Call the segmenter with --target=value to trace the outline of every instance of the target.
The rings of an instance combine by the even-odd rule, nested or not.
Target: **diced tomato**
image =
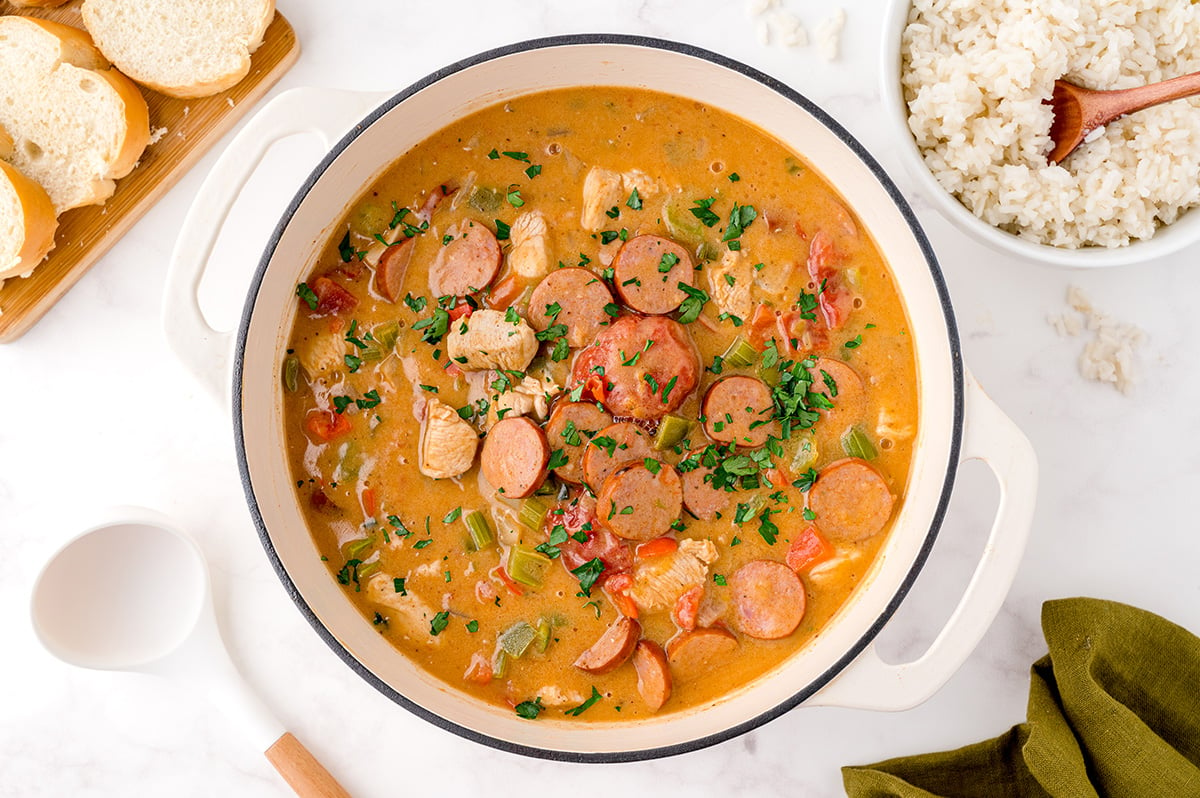
[[[331,509],[336,509],[336,505],[330,500],[321,487],[314,487],[309,498],[311,507],[318,511],[328,511]]]
[[[480,652],[473,653],[467,669],[463,676],[463,680],[483,685],[490,684],[494,676],[493,668],[490,659]]]
[[[766,305],[760,304],[755,307],[754,313],[748,325],[747,336],[750,343],[758,349],[763,349],[769,340],[774,336],[776,327],[776,311]]]
[[[630,593],[633,586],[633,577],[628,571],[611,575],[604,583],[603,588],[621,614],[633,619],[638,619],[638,608]]]
[[[818,304],[827,327],[831,330],[838,330],[846,323],[852,310],[853,296],[844,284],[842,273],[837,265],[840,257],[834,247],[830,236],[821,230],[814,235],[811,241],[807,263],[807,268],[817,289]]]
[[[376,491],[372,488],[368,487],[363,490],[362,495],[362,502],[365,514],[370,517],[375,517],[378,507]]]
[[[495,284],[487,296],[487,303],[490,308],[497,309],[503,309],[509,307],[520,295],[524,288],[524,284],[511,273]]]
[[[456,363],[452,361],[448,361],[445,367],[445,371],[450,375],[457,378],[463,375],[464,373],[463,369]]]
[[[304,421],[307,431],[322,442],[327,442],[351,431],[352,427],[350,419],[343,415],[328,411],[311,411]]]
[[[798,573],[805,571],[830,558],[834,552],[833,547],[826,541],[822,537],[814,526],[808,526],[794,539],[790,546],[785,559],[787,565]]]
[[[640,544],[636,548],[636,554],[639,559],[647,559],[666,555],[674,552],[678,547],[678,543],[676,539],[664,536],[650,540]]]
[[[589,400],[603,403],[607,394],[608,385],[604,377],[598,374],[590,374],[585,381],[581,399],[585,401]]]
[[[354,310],[358,302],[357,298],[350,292],[326,276],[319,276],[313,280],[310,287],[318,299],[318,303],[315,313],[319,315],[348,313]]]
[[[521,596],[524,594],[523,588],[508,575],[502,566],[498,566],[490,572],[497,577],[514,595]]]
[[[450,309],[448,313],[450,321],[456,321],[465,317],[469,318],[473,310],[468,303],[463,302]]]
[[[704,595],[704,589],[703,585],[697,585],[684,592],[676,602],[672,612],[672,617],[677,626],[684,631],[693,631],[696,627],[700,605]]]

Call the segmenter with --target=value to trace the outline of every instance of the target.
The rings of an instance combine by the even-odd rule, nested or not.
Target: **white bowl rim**
[[[898,609],[922,569],[940,532],[955,482],[963,438],[964,408],[964,372],[959,334],[947,286],[932,247],[911,206],[880,164],[852,134],[805,96],[780,81],[735,59],[689,44],[658,38],[623,34],[591,33],[535,38],[484,51],[451,64],[419,80],[393,95],[361,120],[326,154],[297,190],[270,237],[251,282],[237,332],[232,378],[233,429],[239,473],[252,519],[270,563],[298,609],[329,648],[360,677],[392,701],[435,726],[469,740],[504,751],[547,760],[590,763],[633,762],[688,753],[726,741],[753,730],[793,709],[825,686],[866,649]],[[949,352],[953,413],[945,474],[929,526],[911,567],[876,620],[847,651],[822,674],[776,707],[711,735],[658,747],[616,751],[584,752],[544,748],[517,743],[484,733],[444,718],[398,692],[369,669],[320,620],[291,577],[270,536],[252,483],[241,407],[247,342],[257,300],[268,268],[286,228],[320,177],[363,131],[409,97],[451,75],[492,60],[529,51],[576,45],[619,45],[645,48],[698,58],[733,71],[766,86],[813,116],[858,157],[893,203],[914,238],[928,268],[945,325]]]
[[[889,0],[883,28],[881,54],[880,91],[886,114],[895,129],[899,155],[906,169],[918,183],[921,195],[930,201],[947,220],[979,241],[999,251],[1058,267],[1083,270],[1146,263],[1176,252],[1200,240],[1200,207],[1191,208],[1172,224],[1158,229],[1153,237],[1116,248],[1092,247],[1069,249],[1034,242],[1000,229],[978,217],[942,186],[927,166],[908,125],[908,113],[901,86],[901,41],[913,0]]]

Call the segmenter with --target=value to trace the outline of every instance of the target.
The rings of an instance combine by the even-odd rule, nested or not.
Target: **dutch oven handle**
[[[206,320],[198,301],[198,292],[210,257],[223,226],[237,197],[274,143],[288,136],[305,133],[318,135],[327,151],[353,125],[390,95],[384,94],[304,87],[280,93],[251,118],[223,152],[201,186],[184,221],[168,268],[163,303],[163,322],[168,343],[187,368],[224,403],[230,401],[230,371],[233,331],[216,331]]]
[[[957,607],[923,656],[912,662],[893,665],[882,660],[873,643],[826,686],[805,702],[811,706],[831,706],[894,711],[912,708],[934,695],[966,661],[996,616],[1016,574],[1032,524],[1038,477],[1036,456],[1029,440],[988,396],[969,372],[965,372],[966,420],[961,461],[979,459],[992,469],[1001,490],[996,516],[979,563]]]

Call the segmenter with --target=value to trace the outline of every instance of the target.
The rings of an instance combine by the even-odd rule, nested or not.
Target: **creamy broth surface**
[[[867,574],[904,499],[917,423],[916,366],[903,305],[866,221],[856,218],[830,184],[837,181],[759,130],[721,111],[677,97],[636,90],[587,87],[530,95],[471,114],[411,149],[358,199],[299,289],[297,316],[281,366],[285,437],[299,505],[331,575],[377,631],[421,667],[455,688],[528,717],[618,722],[705,705],[772,670],[818,635]],[[615,407],[635,417],[609,436],[597,428]],[[599,485],[575,484],[602,471],[604,456],[614,461]],[[561,406],[574,401],[577,423],[564,430]],[[485,534],[473,540],[467,517],[486,520]],[[720,488],[700,478],[715,464]]]

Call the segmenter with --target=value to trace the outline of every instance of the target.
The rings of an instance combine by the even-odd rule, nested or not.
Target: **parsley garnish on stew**
[[[638,193],[636,186],[632,191],[626,203],[627,207],[633,210],[641,210],[643,206],[642,200]]]
[[[710,209],[711,205],[715,203],[716,198],[708,198],[694,201],[695,207],[689,209],[691,213],[707,227],[712,227],[720,222],[720,217]]]
[[[710,298],[707,292],[701,289],[695,288],[681,281],[676,286],[687,295],[680,306],[680,313],[678,321],[685,324],[693,322],[698,319],[703,308]]]
[[[447,628],[449,621],[449,611],[443,611],[436,614],[432,620],[430,629],[431,635],[436,636]]]
[[[603,561],[598,558],[593,558],[577,568],[571,570],[571,573],[578,578],[582,594],[586,596],[590,597],[591,593],[591,589],[605,569]]]
[[[313,290],[305,283],[302,282],[297,287],[296,293],[308,306],[311,311],[316,311],[319,303],[319,299]]]
[[[515,711],[518,716],[525,719],[533,720],[537,718],[540,713],[544,708],[540,697],[536,697],[533,701],[524,701],[516,705]]]
[[[565,714],[572,716],[577,717],[596,703],[603,697],[593,685],[591,696],[581,704],[575,707],[565,710]]]

